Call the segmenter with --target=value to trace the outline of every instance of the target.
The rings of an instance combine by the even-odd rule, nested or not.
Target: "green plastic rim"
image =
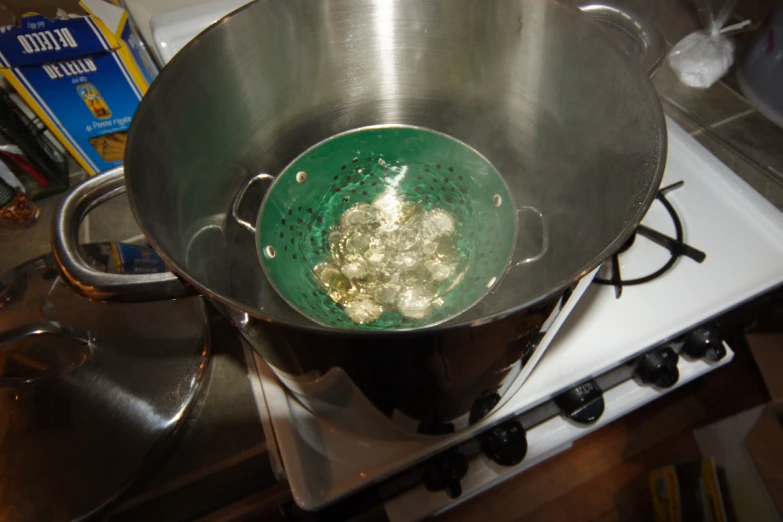
[[[334,136],[311,147],[285,168],[268,189],[259,212],[256,230],[258,255],[268,280],[283,299],[301,313],[323,326],[359,330],[411,330],[439,324],[467,310],[478,302],[496,286],[510,263],[517,236],[516,207],[505,182],[488,160],[469,146],[447,135],[420,127],[391,125],[360,128]],[[456,220],[457,246],[461,260],[456,275],[443,282],[438,291],[445,292],[442,305],[426,319],[410,319],[395,311],[386,312],[378,319],[366,324],[354,323],[341,305],[332,300],[313,272],[313,268],[331,258],[328,237],[344,212],[358,202],[369,203],[391,186],[406,200],[420,204],[424,210],[440,209],[449,212]]]

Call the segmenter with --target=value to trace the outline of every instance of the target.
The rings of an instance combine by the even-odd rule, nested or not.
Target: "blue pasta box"
[[[137,106],[157,73],[157,69],[138,36],[132,28],[126,11],[117,5],[101,0],[84,0],[67,11],[60,9],[55,13],[23,12],[14,22],[0,28],[0,70],[7,81],[22,97],[53,134],[86,171],[91,175],[118,165],[123,161],[128,129]]]

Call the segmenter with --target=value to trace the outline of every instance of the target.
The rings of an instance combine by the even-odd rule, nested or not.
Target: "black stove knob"
[[[673,351],[671,347],[667,346],[655,350],[643,356],[637,366],[634,374],[642,383],[656,386],[660,388],[668,388],[676,384],[679,378],[679,373],[677,365],[678,359],[678,355]]]
[[[590,424],[598,420],[604,411],[605,405],[603,398],[602,391],[598,385],[594,380],[590,379],[557,396],[554,401],[557,406],[564,415],[572,420],[581,424]]]
[[[721,359],[727,354],[718,330],[715,325],[707,324],[694,330],[685,337],[682,352],[686,355],[692,358],[702,358],[712,362],[715,362]]]
[[[515,465],[522,461],[526,455],[528,446],[527,443],[525,430],[518,421],[512,420],[499,425],[482,434],[481,439],[481,447],[487,457],[498,464],[505,466],[510,466]]]
[[[422,480],[427,490],[434,492],[444,490],[453,499],[459,497],[462,492],[460,481],[467,473],[468,469],[468,461],[464,455],[456,451],[452,451],[437,456],[429,461],[422,477]]]

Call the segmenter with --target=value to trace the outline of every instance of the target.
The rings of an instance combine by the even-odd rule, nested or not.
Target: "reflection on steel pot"
[[[77,225],[87,210],[124,189],[121,168],[87,181],[64,200],[54,221],[53,246],[64,275],[77,290],[95,298],[125,300],[172,298],[198,290],[217,302],[296,394],[322,397],[309,405],[340,404],[334,389],[347,389],[399,423],[428,434],[460,428],[459,417],[474,422],[501,404],[527,372],[521,370],[537,345],[542,350],[565,292],[621,245],[642,218],[653,199],[665,164],[665,126],[658,98],[644,69],[615,47],[598,24],[577,9],[546,0],[333,1],[269,0],[248,5],[208,29],[181,51],[161,73],[138,108],[130,131],[123,181],[142,231],[176,274],[126,277],[94,273],[79,257]],[[297,237],[329,230],[294,193],[258,217],[264,193],[303,152],[337,134],[372,126],[420,127],[458,141],[482,156],[502,178],[512,219],[496,221],[494,234],[511,233],[508,270],[498,272],[489,292],[465,311],[425,328],[407,325],[404,332],[361,329],[343,321],[314,321],[290,305],[291,296],[277,294],[284,281],[269,281],[257,254],[256,220],[278,220],[271,229],[290,243],[267,241],[277,256],[293,255]],[[293,171],[291,190],[299,183],[345,191],[353,202],[371,202],[371,192],[363,188],[352,159],[307,171]],[[421,164],[409,175],[422,176],[422,190],[460,190],[461,186],[423,180],[438,164]],[[488,224],[456,206],[448,212],[472,219],[473,238],[489,235]],[[648,44],[656,31],[638,20],[626,25]],[[597,13],[623,23],[634,20],[628,13],[592,7]],[[651,74],[661,61],[647,44],[643,62]],[[311,282],[313,292],[320,291],[310,265],[307,273],[285,275]],[[454,175],[470,176],[454,163]],[[382,142],[373,153],[384,154]]]

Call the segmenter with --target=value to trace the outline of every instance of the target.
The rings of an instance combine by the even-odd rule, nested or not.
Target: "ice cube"
[[[366,253],[365,257],[367,261],[373,264],[379,264],[383,263],[386,257],[386,253],[382,249],[378,248],[372,248]]]
[[[432,297],[423,287],[413,287],[405,290],[400,293],[396,303],[396,307],[401,314],[407,318],[416,319],[426,319],[433,311]]]
[[[399,223],[400,215],[400,211],[403,203],[396,190],[392,188],[385,191],[375,198],[372,204],[379,212],[380,218],[383,224],[387,226]]]
[[[407,222],[421,214],[422,214],[422,208],[419,204],[405,201],[401,204],[399,209],[398,222],[401,224],[407,223]]]
[[[378,210],[371,205],[365,202],[361,202],[354,205],[343,213],[340,219],[340,226],[345,228],[358,227],[362,226],[371,228],[378,225]]]
[[[365,264],[361,260],[356,262],[350,263],[343,265],[341,270],[343,275],[344,275],[350,279],[362,279],[368,275],[368,270]]]
[[[436,241],[424,240],[421,244],[422,253],[426,255],[430,255],[434,254],[438,251],[439,245]]]
[[[344,275],[335,267],[327,263],[322,263],[314,267],[313,272],[321,284],[325,287],[330,298],[339,303],[345,300],[354,290],[353,286],[348,278]]]
[[[432,279],[430,272],[425,268],[423,264],[417,264],[405,271],[404,272],[402,278],[403,283],[408,286],[424,286],[430,283]]]
[[[345,301],[345,311],[352,321],[359,324],[366,324],[379,318],[383,312],[383,308],[372,297],[365,295],[357,295]]]
[[[426,240],[433,240],[454,234],[456,227],[455,219],[448,213],[439,209],[434,209],[427,212],[422,216],[420,224],[422,237]]]
[[[399,251],[408,251],[413,249],[420,244],[420,241],[417,229],[409,224],[401,226],[391,233],[385,236],[385,241],[387,248]]]
[[[392,283],[388,283],[383,285],[382,285],[380,289],[375,293],[375,297],[382,305],[387,306],[393,306],[397,300],[399,292],[401,287],[399,285]]]
[[[343,253],[346,256],[361,256],[369,249],[371,240],[370,235],[359,231],[354,231],[345,236],[344,242]]]
[[[406,201],[394,186],[390,186],[371,203],[356,203],[342,214],[335,230],[328,235],[331,260],[313,269],[332,299],[342,304],[353,321],[363,324],[373,321],[385,311],[397,310],[405,317],[412,319],[426,319],[443,303],[438,291],[444,282],[459,276],[456,271],[461,261],[456,241],[456,220],[446,211],[435,209],[425,212],[419,203]]]
[[[425,267],[428,271],[433,281],[441,282],[446,280],[451,275],[452,271],[451,267],[445,264],[438,261],[433,260],[426,263]]]
[[[415,253],[411,253],[405,252],[393,257],[392,264],[393,267],[403,271],[409,270],[417,266],[422,264],[422,258]]]
[[[312,269],[317,278],[323,285],[328,286],[332,278],[338,274],[339,274],[339,270],[333,266],[327,263],[322,263],[317,265]]]
[[[342,234],[338,231],[332,231],[328,237],[328,242],[330,251],[333,257],[339,262],[342,260]]]

